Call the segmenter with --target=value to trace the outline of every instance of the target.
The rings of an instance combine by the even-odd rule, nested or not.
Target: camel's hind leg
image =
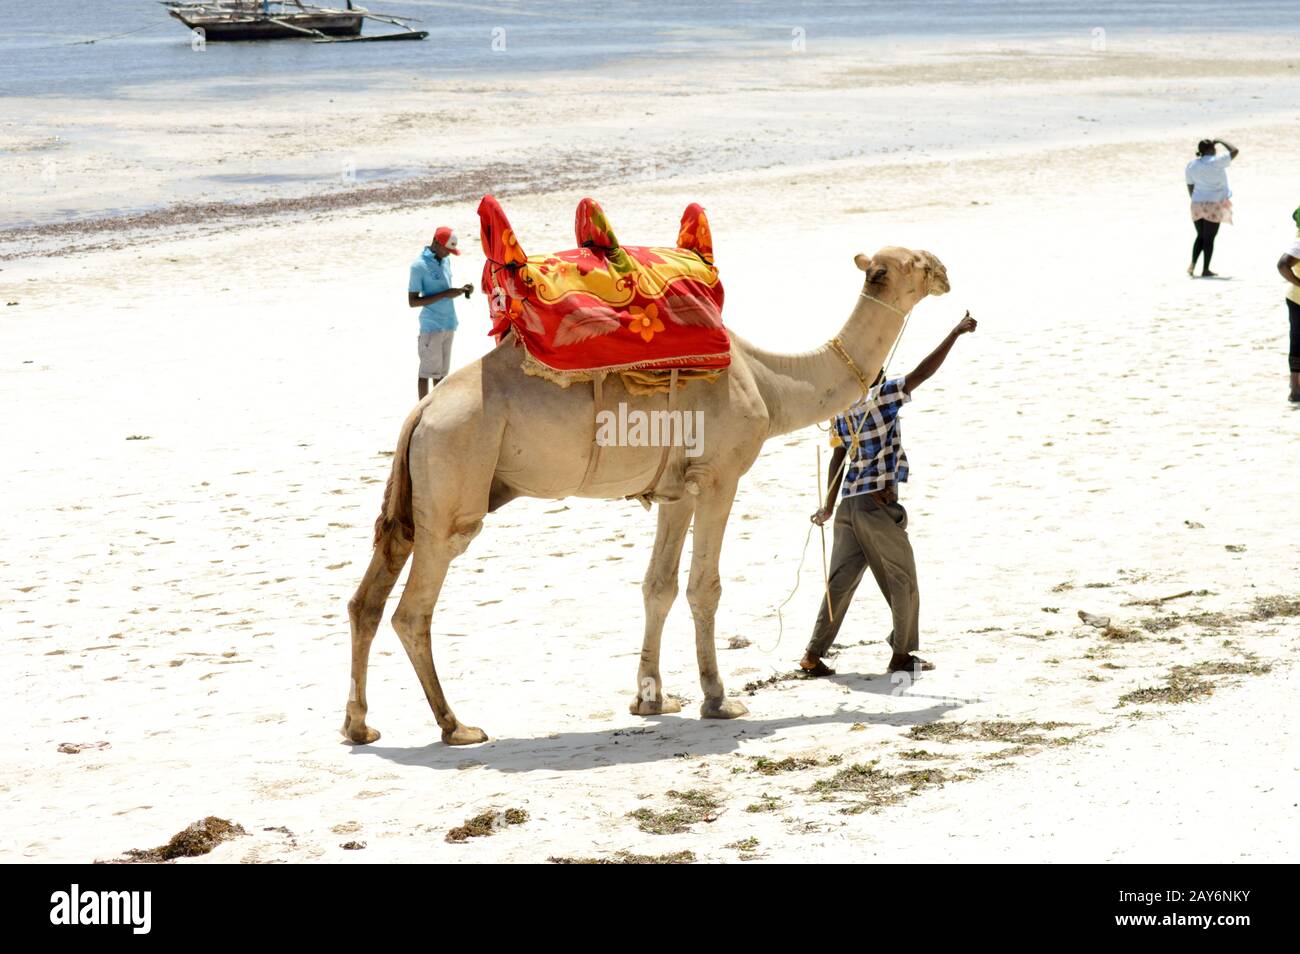
[[[680,501],[659,504],[658,525],[652,556],[643,584],[645,611],[645,633],[637,677],[637,694],[630,706],[631,714],[647,716],[681,711],[681,703],[663,694],[659,665],[661,640],[664,623],[678,592],[678,575],[683,544],[691,521],[694,502],[692,497]]]
[[[451,559],[463,551],[479,528],[477,524],[460,532],[453,532],[448,539],[439,540],[433,533],[418,527],[413,564],[403,595],[393,617],[393,624],[414,667],[436,720],[442,731],[442,740],[449,745],[464,745],[487,741],[487,736],[481,729],[460,723],[445,698],[432,660],[430,635],[432,616]]]
[[[376,546],[369,566],[356,592],[348,604],[352,642],[351,684],[342,731],[345,737],[358,744],[372,743],[380,737],[379,732],[367,726],[366,717],[368,709],[366,689],[369,654],[388,597],[411,551],[411,543],[395,534],[388,542],[388,546]]]

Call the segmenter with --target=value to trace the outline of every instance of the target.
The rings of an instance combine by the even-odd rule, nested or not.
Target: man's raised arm
[[[904,390],[909,394],[931,377],[941,366],[959,336],[976,331],[977,323],[967,311],[963,318],[945,338],[938,347],[917,365],[915,369],[906,375],[904,381]]]

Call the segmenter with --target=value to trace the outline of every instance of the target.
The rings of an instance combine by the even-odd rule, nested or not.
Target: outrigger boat
[[[429,34],[410,27],[411,18],[399,17],[374,13],[347,0],[344,9],[317,6],[296,0],[212,0],[208,2],[180,2],[176,0],[162,0],[170,15],[192,30],[202,30],[205,39],[215,41],[310,38],[317,42],[336,42],[423,39]],[[400,26],[405,32],[362,36],[362,25],[367,18]]]

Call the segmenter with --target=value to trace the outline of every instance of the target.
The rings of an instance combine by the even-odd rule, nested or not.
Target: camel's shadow
[[[466,762],[507,773],[535,771],[580,771],[614,765],[630,765],[701,756],[735,753],[745,741],[768,738],[790,729],[813,726],[864,724],[906,727],[928,723],[963,705],[967,700],[924,696],[909,690],[904,697],[937,699],[925,708],[894,712],[868,712],[843,706],[823,715],[757,719],[750,716],[730,721],[707,720],[681,715],[647,717],[641,725],[610,729],[558,733],[547,737],[501,738],[470,747],[453,747],[437,742],[408,748],[381,745],[353,746],[353,755],[378,757],[403,765],[413,765],[452,772],[466,768]],[[836,676],[831,680],[877,695],[898,694],[896,688],[881,678],[863,680],[860,676]]]

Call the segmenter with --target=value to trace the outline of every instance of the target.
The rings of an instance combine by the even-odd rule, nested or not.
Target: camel
[[[718,566],[723,537],[739,480],[753,464],[766,440],[830,418],[864,395],[887,359],[912,308],[925,297],[949,291],[945,267],[932,253],[888,246],[872,256],[857,254],[855,264],[865,273],[862,291],[838,336],[814,351],[791,355],[770,353],[732,334],[731,365],[716,382],[689,384],[674,397],[682,411],[701,411],[707,427],[702,452],[690,459],[678,448],[658,479],[662,451],[656,447],[605,447],[590,474],[586,469],[593,452],[593,389],[581,384],[565,388],[521,371],[522,352],[508,335],[493,352],[451,374],[415,407],[402,426],[376,527],[373,557],[349,605],[352,642],[351,681],[342,733],[355,744],[371,744],[381,736],[367,722],[366,681],[370,649],[387,599],[409,556],[412,570],[391,621],[419,679],[445,744],[464,745],[488,740],[482,729],[461,723],[446,700],[431,653],[431,616],[451,561],[464,552],[481,529],[484,517],[518,496],[558,500],[572,495],[615,500],[641,493],[652,480],[658,509],[657,535],[643,584],[644,636],[631,712],[646,717],[680,711],[680,703],[664,693],[659,666],[662,629],[678,591],[678,570],[688,527],[694,527],[687,599],[694,621],[703,719],[732,719],[748,714],[742,702],[726,696],[716,661],[715,616],[722,590]],[[632,396],[613,375],[605,388],[606,398],[646,412],[664,408],[665,395]]]

